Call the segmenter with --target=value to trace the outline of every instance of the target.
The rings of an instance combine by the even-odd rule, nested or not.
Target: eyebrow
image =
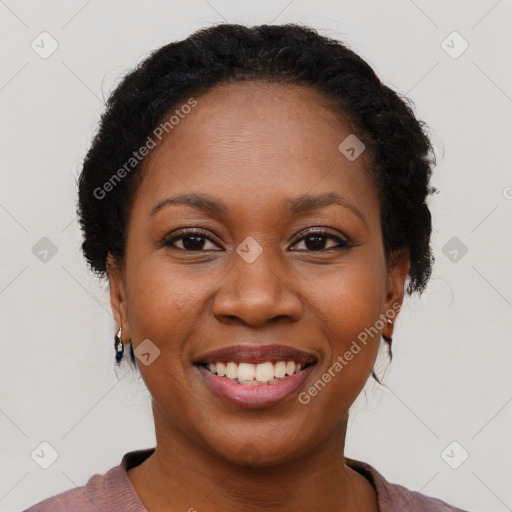
[[[366,224],[365,218],[359,209],[345,197],[341,196],[335,192],[329,192],[316,195],[312,195],[306,194],[287,201],[288,208],[290,213],[295,215],[318,210],[336,204],[350,210]],[[224,215],[228,213],[228,208],[220,201],[203,194],[192,193],[190,194],[182,194],[164,199],[157,204],[151,211],[150,216],[152,216],[165,207],[172,205],[185,205],[199,209],[214,215]]]
[[[154,215],[163,208],[170,205],[187,205],[207,212],[214,215],[219,215],[226,214],[228,210],[226,206],[222,202],[202,194],[191,193],[193,194],[182,194],[164,199],[157,204],[151,211],[150,216]]]
[[[335,192],[329,192],[316,195],[310,195],[306,194],[292,200],[288,201],[289,207],[292,214],[297,214],[317,210],[331,205],[336,204],[350,210],[366,224],[366,220],[361,211],[351,202],[345,197],[341,196]]]

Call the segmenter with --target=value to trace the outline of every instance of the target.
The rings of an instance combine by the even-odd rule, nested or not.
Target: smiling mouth
[[[292,360],[273,361],[262,362],[257,364],[242,362],[237,363],[233,361],[225,362],[199,363],[211,373],[229,380],[235,383],[247,386],[259,386],[277,384],[303,371],[316,362],[305,363]]]

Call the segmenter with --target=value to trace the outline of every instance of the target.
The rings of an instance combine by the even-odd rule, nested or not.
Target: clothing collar
[[[366,463],[348,458],[344,459],[348,467],[359,473],[369,481],[376,491],[378,504],[380,512],[394,512],[402,511],[412,512],[426,510],[418,505],[417,498],[418,494],[410,491],[399,485],[395,485],[390,483],[375,469],[370,465]],[[148,448],[129,452],[124,455],[120,465],[111,470],[114,477],[111,481],[112,489],[120,482],[127,496],[136,506],[128,512],[147,512],[131,484],[127,474],[128,470],[141,464],[154,453],[155,448]],[[440,512],[443,510],[459,510],[451,507],[443,508],[444,503],[440,501],[430,498],[422,497],[428,500],[432,500],[438,503],[437,510]],[[108,479],[107,481],[107,491],[108,489]]]

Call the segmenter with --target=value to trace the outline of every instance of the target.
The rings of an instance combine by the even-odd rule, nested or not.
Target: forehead
[[[284,196],[293,197],[312,191],[316,193],[337,191],[363,202],[376,202],[375,190],[367,172],[367,157],[365,153],[351,162],[338,149],[339,144],[353,133],[353,129],[323,94],[309,87],[278,83],[238,82],[219,85],[196,97],[197,105],[180,119],[144,160],[143,179],[137,194],[140,200],[155,202],[172,193],[205,192],[234,201],[243,197],[249,209],[251,201],[277,201]]]

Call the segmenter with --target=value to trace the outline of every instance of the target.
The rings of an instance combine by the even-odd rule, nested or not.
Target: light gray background
[[[343,40],[371,64],[385,83],[414,99],[418,116],[430,125],[439,160],[433,183],[441,191],[431,202],[434,219],[433,243],[437,259],[432,281],[422,300],[411,300],[401,313],[394,339],[394,360],[386,376],[387,391],[372,385],[354,408],[348,435],[347,455],[370,462],[390,480],[473,511],[512,511],[511,373],[512,279],[510,268],[512,199],[512,143],[511,1],[298,1],[120,1],[79,0],[55,2],[0,0],[0,46],[2,69],[0,81],[2,176],[0,198],[1,245],[0,298],[1,323],[0,392],[0,511],[15,512],[57,493],[84,484],[90,476],[118,465],[124,452],[155,446],[149,393],[126,364],[119,371],[119,381],[113,369],[113,323],[107,291],[87,270],[79,249],[81,238],[75,218],[75,179],[103,107],[103,100],[122,75],[156,47],[183,38],[196,29],[226,20],[246,24],[302,22]],[[60,47],[44,60],[30,46],[43,30],[49,32]],[[469,48],[455,60],[440,45],[455,30],[469,43]],[[58,459],[44,470],[30,456],[46,440],[58,453]],[[50,238],[58,252],[44,264],[31,250],[42,237]],[[443,248],[454,236],[469,249],[456,255]],[[461,461],[465,449],[470,456],[457,470],[449,467]],[[447,40],[454,52],[462,41]]]

